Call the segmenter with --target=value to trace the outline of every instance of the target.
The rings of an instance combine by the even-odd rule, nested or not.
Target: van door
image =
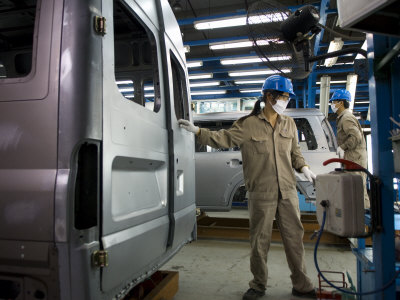
[[[211,211],[215,210],[220,211],[230,210],[235,192],[244,184],[241,153],[239,147],[222,149],[214,149],[208,146],[203,146],[196,142],[196,203],[202,210]],[[203,122],[195,124],[203,128],[208,128],[211,130],[228,129],[232,125],[233,121],[224,121],[215,121]]]
[[[103,40],[103,147],[102,225],[101,240],[103,249],[108,252],[109,265],[102,270],[101,289],[107,291],[132,278],[142,278],[158,268],[159,260],[166,251],[170,225],[167,200],[168,186],[168,143],[166,123],[166,104],[163,100],[162,82],[159,70],[162,70],[158,29],[158,17],[154,1],[146,1],[146,5],[140,5],[135,1],[113,0],[103,0],[103,16],[107,21],[107,31]]]

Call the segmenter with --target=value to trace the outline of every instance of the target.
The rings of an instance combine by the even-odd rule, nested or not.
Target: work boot
[[[259,291],[252,288],[249,288],[244,294],[242,300],[254,300],[259,299],[265,295],[265,291]]]
[[[295,290],[297,289],[292,288],[292,295],[297,297],[302,298],[317,299],[317,295],[315,289],[312,290],[308,292],[302,292]]]

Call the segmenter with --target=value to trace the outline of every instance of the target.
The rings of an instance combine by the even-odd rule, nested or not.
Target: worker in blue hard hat
[[[250,287],[243,296],[244,300],[258,299],[264,296],[268,280],[267,257],[271,239],[274,217],[279,226],[291,275],[293,287],[292,294],[299,297],[317,298],[314,287],[306,272],[304,257],[303,237],[304,231],[300,218],[300,213],[296,185],[296,179],[293,169],[303,173],[307,180],[312,182],[315,176],[306,163],[299,148],[296,124],[292,118],[283,114],[291,97],[295,97],[291,80],[278,75],[274,75],[267,78],[262,88],[262,95],[256,103],[252,112],[248,115],[238,120],[227,130],[212,131],[204,128],[200,128],[185,120],[178,120],[181,127],[197,135],[199,143],[216,148],[228,148],[239,146],[242,154],[244,179],[249,198],[250,241],[251,245],[250,268],[254,278],[249,283]]]
[[[337,140],[338,144],[337,151],[338,157],[355,162],[365,168],[367,168],[367,157],[366,144],[362,129],[360,124],[356,118],[349,109],[350,103],[352,101],[350,92],[344,89],[339,89],[334,92],[330,100],[332,111],[337,114]],[[370,204],[366,186],[366,175],[364,172],[360,172],[363,178],[364,184],[364,204],[365,208],[369,208]]]

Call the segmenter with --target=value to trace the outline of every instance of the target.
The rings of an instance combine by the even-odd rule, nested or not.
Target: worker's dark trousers
[[[291,278],[293,286],[297,291],[304,292],[308,292],[313,289],[313,285],[306,274],[306,270],[304,262],[304,251],[303,240],[304,230],[301,223],[299,206],[297,197],[289,199],[277,199],[273,200],[269,199],[255,199],[250,196],[249,203],[250,235],[251,250],[250,265],[251,271],[254,277],[249,284],[251,288],[262,291],[266,289],[268,276],[267,261],[267,257],[270,245],[274,218],[275,216],[281,234],[288,264],[291,271]]]

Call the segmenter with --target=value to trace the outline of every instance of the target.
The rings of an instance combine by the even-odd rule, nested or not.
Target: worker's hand
[[[315,180],[316,179],[316,175],[307,167],[309,166],[303,166],[301,170],[302,174],[303,173],[307,180],[311,182],[312,184],[314,179]]]
[[[199,127],[194,125],[194,124],[189,121],[183,119],[179,119],[178,122],[180,127],[185,129],[186,130],[195,134],[199,133],[200,129]]]
[[[339,146],[338,145],[336,152],[336,153],[339,157],[339,158],[343,159],[344,157],[344,150]]]

